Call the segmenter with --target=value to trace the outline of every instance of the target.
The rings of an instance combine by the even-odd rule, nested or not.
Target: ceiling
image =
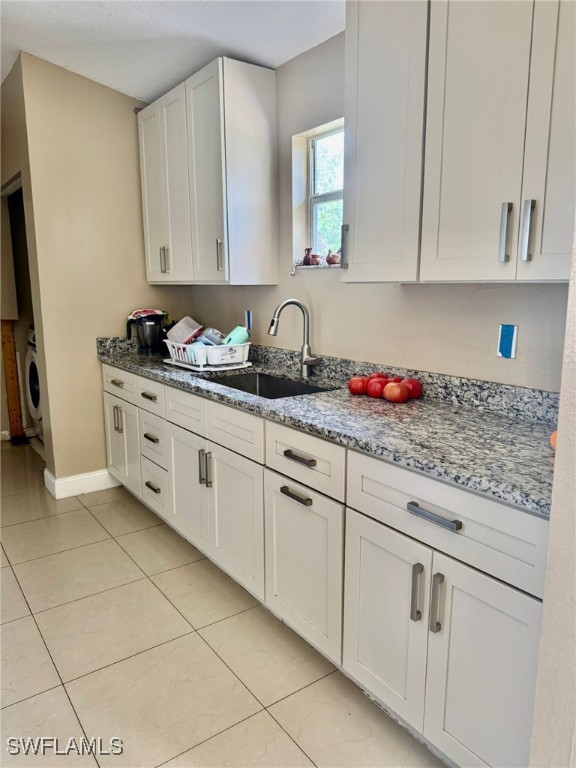
[[[343,30],[345,23],[345,0],[171,0],[1,0],[2,39],[1,68],[3,82],[22,50],[129,95],[150,102],[218,56],[225,55],[274,68]]]

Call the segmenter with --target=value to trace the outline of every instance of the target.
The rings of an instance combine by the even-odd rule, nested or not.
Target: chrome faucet
[[[281,313],[286,306],[293,305],[299,307],[303,315],[303,344],[301,350],[301,375],[308,379],[312,374],[311,368],[319,363],[319,359],[312,354],[309,335],[310,321],[310,316],[307,308],[300,300],[291,298],[286,300],[277,306],[270,324],[268,332],[271,336],[277,336],[278,327]]]

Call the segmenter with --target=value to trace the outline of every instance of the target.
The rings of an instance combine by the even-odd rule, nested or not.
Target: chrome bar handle
[[[158,487],[153,484],[149,481],[145,481],[145,486],[149,488],[151,490],[156,494],[160,494],[162,489]]]
[[[284,495],[297,502],[305,506],[312,506],[313,502],[312,498],[301,496],[291,491],[288,486],[282,486],[279,491]]]
[[[165,245],[164,250],[164,252],[165,272],[168,273],[172,271],[171,262],[171,252],[169,247]]]
[[[157,402],[158,400],[158,396],[154,394],[144,391],[142,392],[141,393],[141,397],[142,397],[153,402]]]
[[[502,203],[501,213],[500,232],[499,250],[498,261],[501,263],[505,263],[509,261],[509,254],[506,253],[508,236],[508,225],[511,212],[513,208],[513,203],[510,202],[506,203]]]
[[[117,405],[118,411],[118,427],[117,431],[122,434],[124,431],[123,416],[123,412],[121,407]]]
[[[531,260],[532,256],[529,252],[532,220],[532,213],[536,205],[536,199],[526,199],[524,203],[522,233],[520,253],[520,261],[527,262]]]
[[[113,407],[113,423],[114,431],[118,431],[117,413],[118,407],[119,406],[115,405]]]
[[[199,476],[198,478],[199,484],[207,485],[206,469],[207,471],[206,452],[204,449],[200,449],[198,453],[198,470]]]
[[[341,238],[340,265],[341,269],[348,269],[348,264],[346,260],[346,254],[347,236],[350,228],[348,224],[343,224],[341,227]]]
[[[423,508],[415,501],[412,501],[407,503],[407,510],[418,517],[422,518],[449,530],[457,533],[462,527],[462,522],[459,520],[448,520],[443,517]]]
[[[430,614],[429,630],[433,633],[437,633],[441,631],[442,625],[439,619],[439,610],[441,586],[445,579],[444,575],[440,573],[433,574],[432,585],[432,596]]]
[[[423,564],[417,563],[412,566],[411,604],[410,615],[410,619],[415,622],[420,621],[422,617],[422,613],[419,607],[420,583],[424,568]]]
[[[217,266],[217,270],[222,271],[222,238],[216,238],[216,250]]]
[[[157,444],[160,442],[160,439],[148,433],[143,433],[143,437],[150,442]]]
[[[213,480],[210,474],[210,470],[212,465],[212,452],[207,452],[205,455],[205,483],[207,488],[213,488]]]
[[[160,269],[161,273],[166,273],[166,266],[165,251],[165,247],[160,245],[159,249],[160,255]]]
[[[311,468],[315,467],[317,463],[316,459],[309,458],[301,456],[295,453],[291,449],[287,449],[282,453],[288,459],[305,466]]]

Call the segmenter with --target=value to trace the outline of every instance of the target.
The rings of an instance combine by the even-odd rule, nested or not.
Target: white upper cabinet
[[[190,207],[188,194],[185,86],[181,84],[138,114],[144,230],[147,281],[151,283],[186,283],[192,281],[192,248],[190,222]]]
[[[431,4],[427,111],[420,279],[426,281],[567,280],[574,219],[574,8],[572,2],[513,0],[494,2],[436,0]]]
[[[144,226],[148,282],[228,284],[239,285],[275,284],[278,280],[278,209],[276,101],[275,71],[225,58],[219,58],[138,114],[139,123]]]
[[[361,0],[347,3],[346,32],[346,103],[344,221],[349,228],[343,232],[344,261],[346,266],[341,278],[347,282],[417,281],[418,260],[425,91],[427,22],[427,3],[420,0],[409,2],[376,2]]]
[[[523,219],[522,230],[526,224],[528,237],[527,248],[520,252],[517,275],[520,280],[567,280],[569,275],[574,231],[574,213],[576,205],[576,116],[576,59],[575,52],[576,6],[573,0],[561,0],[554,2],[536,2],[535,8],[526,134],[524,173],[522,191],[522,211],[531,212],[531,228]],[[535,200],[535,207],[531,208],[531,200]]]

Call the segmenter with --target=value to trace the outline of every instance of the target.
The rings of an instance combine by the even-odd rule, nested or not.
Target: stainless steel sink
[[[294,381],[287,379],[267,374],[255,372],[212,377],[208,380],[228,387],[269,399],[276,399],[310,394],[335,390],[335,387],[329,388],[321,387],[307,383]]]

